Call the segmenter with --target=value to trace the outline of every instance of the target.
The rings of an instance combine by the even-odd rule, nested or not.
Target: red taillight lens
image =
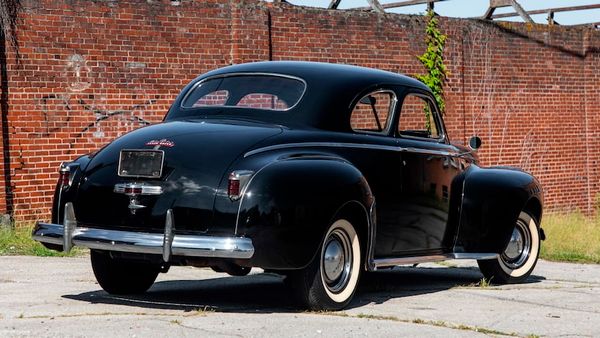
[[[240,183],[239,179],[229,177],[228,193],[229,197],[235,199],[235,198],[239,198],[240,194]]]
[[[230,199],[234,201],[239,199],[242,195],[246,186],[249,182],[250,178],[254,172],[247,170],[236,170],[229,175],[228,188],[228,195]]]
[[[124,193],[128,195],[137,195],[141,194],[143,190],[142,187],[134,187],[128,186],[124,188]]]

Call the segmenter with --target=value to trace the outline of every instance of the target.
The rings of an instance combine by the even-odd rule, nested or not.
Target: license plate
[[[160,150],[127,150],[123,149],[120,153],[119,165],[118,170],[118,175],[122,177],[133,177],[156,178],[161,178],[164,158],[164,151]]]

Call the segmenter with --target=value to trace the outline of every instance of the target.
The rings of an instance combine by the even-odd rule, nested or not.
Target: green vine
[[[445,43],[447,36],[441,33],[438,27],[438,20],[435,15],[434,11],[430,10],[427,14],[428,20],[425,33],[426,33],[425,40],[427,48],[425,53],[417,57],[426,69],[426,74],[418,75],[416,77],[430,88],[433,93],[438,106],[442,114],[445,112],[444,94],[443,85],[448,75],[443,56]],[[431,130],[431,113],[427,107],[425,109],[426,126],[429,131]]]

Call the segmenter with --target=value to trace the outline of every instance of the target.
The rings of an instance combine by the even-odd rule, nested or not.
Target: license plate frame
[[[164,164],[164,150],[144,149],[122,149],[120,152],[117,176],[123,177],[144,178],[161,178]]]

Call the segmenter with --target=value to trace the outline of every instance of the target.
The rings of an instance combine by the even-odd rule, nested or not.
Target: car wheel
[[[481,260],[477,262],[485,278],[494,283],[502,284],[523,282],[532,272],[536,264],[540,250],[540,241],[539,228],[534,218],[526,212],[521,212],[513,230],[510,241],[504,251],[494,260]]]
[[[303,305],[312,310],[338,310],[344,308],[351,300],[356,290],[361,269],[361,249],[358,235],[352,223],[345,219],[339,219],[331,224],[320,247],[319,253],[305,269],[289,273],[288,278],[293,291]]]
[[[97,281],[104,290],[111,294],[136,294],[143,293],[149,289],[154,282],[160,270],[159,266],[147,263],[120,259],[111,257],[108,252],[93,250],[91,252],[91,260],[93,271]]]

